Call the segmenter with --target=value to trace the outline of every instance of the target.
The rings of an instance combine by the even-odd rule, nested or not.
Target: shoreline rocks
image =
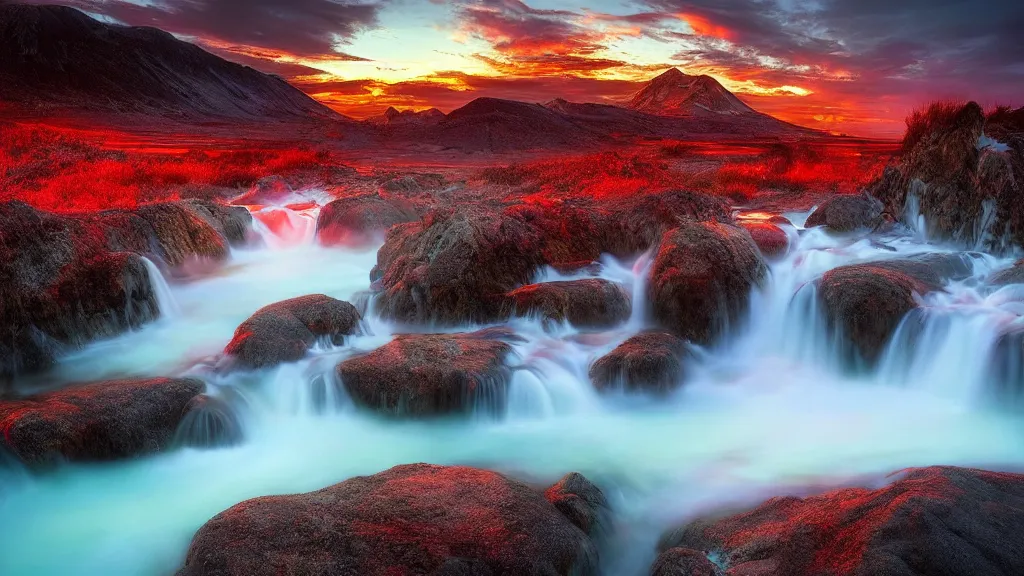
[[[278,302],[261,308],[237,328],[232,339],[224,349],[224,353],[233,358],[244,368],[257,369],[302,359],[318,338],[325,338],[337,346],[347,337],[361,332],[361,316],[352,304],[320,294],[313,294]]]
[[[415,210],[398,201],[389,201],[378,194],[340,198],[322,206],[317,220],[316,233],[319,243],[326,246],[339,246],[356,247],[365,246],[383,237],[393,225],[418,221],[418,215]]]
[[[181,422],[189,412],[195,398],[202,394],[206,384],[196,379],[151,378],[97,382],[13,400],[0,401],[0,443],[24,463],[35,466],[53,464],[61,460],[76,461],[95,461],[128,458],[159,451],[169,447]]]
[[[522,575],[589,576],[597,575],[597,549],[589,535],[561,512],[569,509],[577,519],[595,516],[604,495],[581,475],[570,476],[548,491],[555,503],[525,484],[490,471],[457,466],[401,465],[371,476],[356,477],[318,491],[294,495],[262,497],[242,502],[215,516],[196,532],[178,576],[309,574],[358,574],[362,576],[388,576],[399,574],[518,576]]]
[[[698,520],[665,534],[659,544],[656,576],[688,576],[692,574],[771,574],[833,576],[884,574],[894,576],[916,576],[935,573],[950,576],[998,576],[1024,573],[1024,483],[1024,475],[949,467],[910,469],[893,483],[878,489],[848,488],[806,498],[776,497],[748,511],[724,517]],[[713,554],[725,567],[718,573],[699,557]]]
[[[850,195],[836,195],[830,196],[819,205],[808,217],[805,223],[806,228],[825,226],[831,231],[838,232],[850,232],[860,229],[873,229],[881,223],[884,209],[883,203],[866,192],[860,194]]]

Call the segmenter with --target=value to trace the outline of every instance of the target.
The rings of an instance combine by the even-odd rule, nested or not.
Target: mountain
[[[366,119],[368,123],[379,126],[403,126],[407,125],[424,126],[434,125],[445,119],[446,115],[436,108],[420,111],[408,110],[400,111],[393,107],[389,107],[383,114]]]
[[[693,76],[685,74],[677,69],[672,68],[649,82],[633,96],[627,107],[633,110],[660,116],[680,116],[735,115],[758,114],[754,110],[745,104],[713,78],[705,75]]]
[[[76,110],[94,112],[133,112],[187,118],[260,119],[331,118],[338,119],[342,117],[279,78],[223,59],[156,28],[112,25],[100,22],[75,9],[63,6],[10,4],[0,3],[0,103],[16,105],[35,110]]]

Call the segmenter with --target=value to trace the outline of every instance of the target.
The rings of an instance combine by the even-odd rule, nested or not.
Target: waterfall
[[[157,303],[161,318],[169,319],[178,318],[181,314],[181,310],[165,278],[157,266],[149,258],[143,257],[142,258],[148,272],[150,281]]]

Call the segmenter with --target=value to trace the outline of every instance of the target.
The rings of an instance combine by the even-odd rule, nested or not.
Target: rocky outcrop
[[[465,413],[475,409],[496,411],[504,407],[510,375],[504,360],[513,352],[506,340],[512,337],[511,331],[491,329],[472,333],[442,334],[405,334],[396,336],[391,342],[365,355],[347,359],[338,365],[337,374],[356,405],[389,415],[417,417]]]
[[[5,296],[0,303],[0,322],[5,328],[0,334],[0,378],[47,368],[63,350],[138,327],[156,318],[159,311],[144,256],[171,268],[195,259],[222,260],[228,256],[228,243],[243,240],[249,223],[248,212],[207,202],[191,201],[144,205],[133,211],[118,210],[78,215],[59,215],[39,211],[17,200],[0,204],[0,289]]]
[[[884,206],[882,202],[865,192],[857,195],[836,195],[828,197],[809,215],[805,223],[806,228],[825,226],[831,231],[840,232],[849,232],[861,229],[871,230],[881,223]]]
[[[507,296],[512,316],[540,317],[545,323],[568,323],[575,327],[596,329],[612,327],[628,321],[632,311],[630,296],[621,284],[601,279],[582,279],[577,280],[549,282],[524,286],[512,291]]]
[[[724,576],[724,571],[711,561],[705,553],[688,548],[672,547],[660,554],[651,568],[650,576]]]
[[[919,214],[924,215],[929,236],[958,242],[964,245],[998,251],[1008,247],[1007,243],[1021,245],[1024,241],[1024,210],[1020,201],[1024,179],[1024,146],[1012,144],[1023,141],[1024,127],[1006,119],[1014,116],[1014,111],[997,112],[987,117],[978,104],[971,102],[964,105],[937,103],[925,112],[912,117],[900,157],[886,169],[879,181],[872,185],[871,192],[883,201],[889,214],[897,219]],[[990,130],[1004,140],[997,142],[988,140]]]
[[[9,401],[0,401],[0,443],[25,463],[32,465],[51,464],[61,460],[78,461],[110,460],[137,456],[162,450],[170,446],[179,425],[193,406],[192,402],[203,392],[205,386],[200,380],[155,378],[99,382]]]
[[[324,206],[319,213],[316,232],[318,241],[323,245],[356,247],[369,245],[383,238],[386,232],[394,225],[418,220],[418,215],[412,208],[397,200],[389,200],[376,194],[372,195],[345,197],[333,201]]]
[[[308,494],[264,497],[243,502],[215,516],[196,533],[179,576],[221,575],[334,574],[357,574],[364,576],[412,574],[516,576],[520,575],[587,576],[597,574],[597,550],[587,533],[560,512],[570,500],[579,518],[596,514],[585,510],[601,493],[584,479],[560,483],[555,505],[529,486],[491,471],[417,464],[399,466],[375,475],[355,478]],[[565,491],[577,486],[586,490],[578,496]]]
[[[603,252],[622,257],[639,254],[659,241],[664,232],[692,219],[729,221],[729,208],[721,199],[688,192],[664,192],[601,203],[591,198],[556,199],[549,202],[524,202],[507,205],[481,203],[434,210],[419,222],[396,225],[389,230],[372,278],[379,281],[378,309],[383,317],[408,323],[454,325],[502,321],[508,313],[504,294],[529,283],[540,267],[594,262]]]
[[[668,332],[652,331],[639,334],[628,339],[610,352],[593,363],[589,370],[590,380],[599,391],[610,391],[617,390],[649,392],[663,394],[676,389],[683,383],[687,370],[687,364],[692,358],[692,350],[685,340]]]
[[[705,562],[679,562],[683,549],[714,554],[725,565],[725,575],[772,574],[827,576],[867,575],[914,576],[941,574],[948,576],[997,576],[1024,573],[1024,543],[1018,535],[1024,530],[1024,475],[947,467],[934,467],[907,471],[890,485],[877,489],[849,488],[803,499],[792,497],[774,498],[747,512],[716,519],[700,520],[665,534],[658,548],[663,552],[655,564],[657,576],[681,576],[693,574],[715,574]],[[704,572],[685,571],[701,565]]]
[[[238,362],[242,367],[255,369],[300,360],[318,339],[325,339],[336,346],[342,344],[346,337],[360,332],[361,315],[352,304],[320,294],[314,294],[271,304],[260,309],[238,327],[224,352]]]
[[[1013,284],[1020,284],[1024,283],[1024,260],[1018,260],[1013,266],[993,273],[989,279],[990,284],[996,286],[1003,286]]]
[[[732,327],[740,323],[748,309],[751,292],[763,282],[768,269],[748,232],[734,226],[715,222],[694,222],[684,224],[664,235],[651,269],[648,285],[648,299],[651,304],[654,319],[662,326],[683,338],[704,345],[714,343]]]

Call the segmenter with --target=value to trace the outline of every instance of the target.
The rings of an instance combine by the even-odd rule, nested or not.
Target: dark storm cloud
[[[726,32],[722,35],[730,42],[732,55],[718,54],[722,58],[735,58],[737,52],[747,50],[747,59],[756,62],[758,55],[781,59],[790,64],[844,69],[860,77],[906,79],[998,79],[1002,75],[1014,75],[1020,80],[1024,58],[1024,1],[1004,0],[985,2],[954,0],[823,0],[813,3],[802,0],[645,0],[653,11],[694,16]],[[696,46],[684,48],[681,55],[709,56],[707,47],[695,42]]]
[[[377,25],[381,2],[350,0],[167,0],[157,3],[142,4],[123,0],[71,0],[68,4],[93,13],[107,16],[127,24],[153,26],[175,33],[224,44],[241,45],[267,48],[298,56],[320,56],[332,54],[334,44],[344,41],[363,29]]]

